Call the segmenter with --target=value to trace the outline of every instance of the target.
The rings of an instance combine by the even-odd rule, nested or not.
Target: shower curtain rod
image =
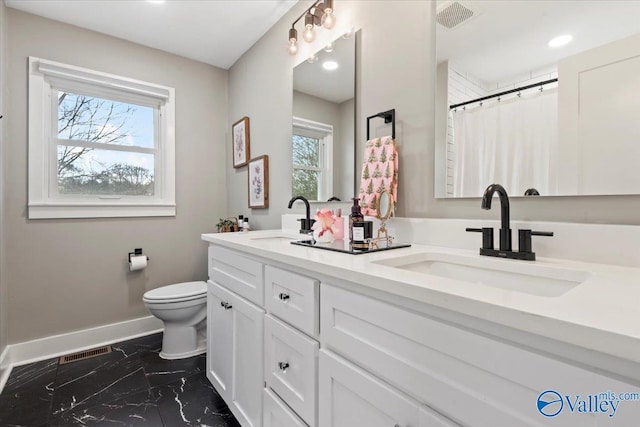
[[[553,83],[558,81],[558,78],[552,79],[533,84],[528,85],[513,89],[505,91],[491,95],[460,103],[452,105],[448,108],[453,109],[475,103],[513,93],[518,92],[524,90],[546,85],[547,84]]]

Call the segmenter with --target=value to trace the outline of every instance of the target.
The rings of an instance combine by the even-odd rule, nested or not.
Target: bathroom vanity
[[[636,426],[640,415],[640,268],[545,258],[532,262],[481,257],[477,251],[416,244],[409,248],[354,256],[290,244],[301,236],[278,231],[264,231],[247,233],[202,234],[209,247],[207,376],[244,427],[308,426],[313,427],[382,426],[564,426]]]

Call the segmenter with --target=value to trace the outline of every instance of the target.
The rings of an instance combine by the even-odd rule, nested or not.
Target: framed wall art
[[[250,134],[249,117],[244,117],[232,125],[232,145],[233,167],[236,168],[246,165],[250,157]]]
[[[269,174],[268,155],[263,155],[250,160],[248,167],[249,171],[248,176],[248,204],[249,208],[268,208],[269,180]]]

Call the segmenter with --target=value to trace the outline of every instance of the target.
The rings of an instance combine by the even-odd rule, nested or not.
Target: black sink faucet
[[[493,244],[493,233],[494,229],[489,227],[477,228],[466,228],[466,232],[482,232],[482,246],[480,249],[480,255],[532,261],[536,259],[535,254],[532,250],[531,239],[532,236],[553,236],[553,232],[545,232],[533,231],[530,229],[522,229],[518,230],[519,240],[518,252],[514,252],[512,248],[509,199],[506,190],[499,184],[489,185],[483,194],[481,208],[487,210],[491,209],[492,197],[497,192],[499,196],[501,205],[501,215],[500,246],[499,250],[494,249]]]
[[[306,211],[306,217],[298,220],[302,222],[301,223],[300,234],[308,234],[312,232],[311,227],[316,221],[310,218],[310,205],[308,200],[303,196],[295,196],[290,200],[288,204],[288,208],[291,209],[293,204],[296,200],[300,200],[305,203]]]
[[[482,198],[481,208],[485,210],[490,210],[494,193],[497,192],[499,196],[501,207],[501,219],[500,240],[499,247],[501,251],[511,251],[512,247],[510,223],[510,208],[508,195],[504,187],[499,184],[491,184],[485,191]]]

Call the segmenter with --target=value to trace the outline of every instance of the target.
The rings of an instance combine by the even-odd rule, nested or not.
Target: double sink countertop
[[[539,257],[537,261],[519,261],[480,256],[477,251],[414,244],[410,247],[354,256],[347,254],[294,245],[290,241],[305,239],[303,235],[277,230],[243,232],[202,234],[203,240],[265,259],[290,265],[293,270],[301,269],[327,277],[356,283],[363,286],[537,335],[602,353],[640,364],[640,268],[591,263],[560,259]]]

